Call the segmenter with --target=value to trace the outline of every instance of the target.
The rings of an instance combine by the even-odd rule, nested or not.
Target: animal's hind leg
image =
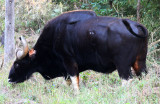
[[[124,87],[129,85],[132,80],[131,77],[132,79],[131,66],[126,64],[127,63],[123,64],[122,63],[118,65],[117,64],[117,68],[120,78],[122,78],[122,86]]]
[[[127,80],[132,77],[131,69],[131,65],[129,60],[131,60],[126,57],[127,56],[122,55],[118,55],[120,56],[116,56],[114,59],[114,62],[118,71],[118,73],[120,77],[121,78]]]
[[[132,66],[136,74],[136,75],[141,77],[141,73],[143,72],[147,73],[146,64],[146,63],[145,59],[142,59],[139,55],[138,57],[137,55],[136,60]]]
[[[118,73],[121,78],[126,80],[130,80],[128,79],[132,78],[131,67],[131,66],[125,64],[121,64],[117,66]]]

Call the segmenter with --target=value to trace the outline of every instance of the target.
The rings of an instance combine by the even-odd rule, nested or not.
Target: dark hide
[[[65,13],[55,18],[48,22],[48,23],[44,28],[37,42],[33,48],[37,53],[32,57],[27,56],[20,60],[16,60],[13,65],[10,72],[9,77],[10,82],[22,82],[30,77],[31,73],[38,72],[46,79],[50,79],[62,76],[67,77],[67,75],[72,76],[80,74],[79,73],[88,69],[91,69],[98,72],[106,73],[110,73],[117,69],[120,77],[126,79],[132,78],[131,71],[131,66],[135,71],[137,76],[141,75],[141,72],[146,72],[147,74],[146,65],[147,44],[148,40],[147,39],[148,33],[145,27],[138,23],[127,19],[122,19],[110,17],[104,17],[96,16],[95,12],[89,11],[75,11],[71,12]]]

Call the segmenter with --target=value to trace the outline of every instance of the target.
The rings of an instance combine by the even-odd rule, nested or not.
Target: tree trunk
[[[140,0],[138,0],[137,5],[137,20],[140,24]]]
[[[5,33],[4,48],[4,64],[6,64],[12,60],[13,58],[14,60],[15,52],[15,48],[14,33],[14,0],[5,0],[5,10],[6,8],[5,13]]]

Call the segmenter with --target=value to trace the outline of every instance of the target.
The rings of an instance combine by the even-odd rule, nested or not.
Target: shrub
[[[51,1],[53,0],[39,0],[41,1],[37,0],[16,0],[15,3],[15,27],[16,31],[18,31],[22,29],[26,29],[24,30],[31,28],[37,32],[39,32],[39,31],[44,25],[47,21],[63,12],[64,9],[65,11],[65,7],[60,3],[61,4],[57,4],[54,2]]]

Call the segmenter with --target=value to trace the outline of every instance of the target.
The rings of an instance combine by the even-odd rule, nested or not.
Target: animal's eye
[[[15,68],[18,68],[19,66],[19,64],[15,64]]]

